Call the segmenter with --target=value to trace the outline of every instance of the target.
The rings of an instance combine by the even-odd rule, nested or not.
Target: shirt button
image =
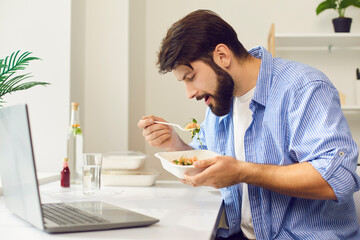
[[[344,154],[343,150],[342,152],[341,150],[339,153],[340,156],[343,156]]]

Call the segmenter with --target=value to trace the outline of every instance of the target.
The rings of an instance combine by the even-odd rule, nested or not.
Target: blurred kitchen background
[[[247,49],[260,45],[267,47],[270,25],[275,23],[275,33],[295,35],[330,34],[334,32],[331,20],[337,16],[337,12],[328,10],[317,16],[315,10],[321,0],[307,0],[303,1],[291,0],[257,0],[247,1],[229,0],[225,1],[215,0],[71,0],[0,0],[0,59],[18,50],[31,52],[43,60],[31,63],[28,69],[34,76],[31,80],[50,82],[48,87],[37,86],[30,90],[13,94],[4,98],[7,102],[6,106],[24,102],[29,104],[30,116],[37,166],[40,171],[60,171],[62,164],[62,158],[66,156],[66,140],[70,116],[70,103],[74,101],[79,102],[81,121],[84,134],[84,152],[103,152],[131,150],[143,152],[147,155],[145,166],[162,172],[158,179],[175,179],[170,174],[163,170],[159,161],[153,154],[162,150],[153,148],[146,144],[137,123],[141,117],[152,114],[163,117],[168,121],[184,125],[194,117],[201,122],[204,118],[206,106],[203,101],[187,100],[184,85],[175,79],[172,73],[164,75],[159,74],[156,66],[157,54],[161,42],[171,24],[192,11],[199,9],[209,9],[214,11],[234,27],[240,40]],[[310,64],[325,72],[335,85],[346,97],[346,105],[350,106],[345,113],[356,141],[360,144],[360,111],[356,102],[355,79],[355,70],[360,67],[360,40],[356,37],[357,47],[329,48],[300,50],[296,49],[283,50],[275,55]],[[352,18],[351,34],[360,34],[360,10],[349,6],[345,15]],[[180,133],[186,142],[190,142],[190,134]]]

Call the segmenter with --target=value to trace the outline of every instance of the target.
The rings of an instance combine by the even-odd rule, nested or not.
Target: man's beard
[[[231,76],[224,70],[220,67],[213,61],[212,60],[210,61],[206,61],[215,72],[217,76],[217,87],[215,92],[214,95],[211,95],[215,102],[214,104],[210,104],[209,106],[211,110],[214,114],[218,116],[222,116],[227,115],[230,111],[231,107],[234,88],[234,82]]]

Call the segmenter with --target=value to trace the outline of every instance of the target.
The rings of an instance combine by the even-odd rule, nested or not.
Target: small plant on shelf
[[[317,15],[324,11],[328,9],[334,9],[339,15],[339,17],[332,20],[334,27],[335,32],[350,32],[350,30],[352,19],[347,17],[345,17],[345,10],[350,6],[352,6],[360,8],[360,0],[325,0],[319,4],[316,10]]]

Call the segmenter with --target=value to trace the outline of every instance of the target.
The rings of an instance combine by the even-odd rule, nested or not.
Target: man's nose
[[[188,98],[191,99],[195,97],[197,93],[197,91],[194,87],[193,84],[189,83],[185,83],[186,87],[186,90]]]

